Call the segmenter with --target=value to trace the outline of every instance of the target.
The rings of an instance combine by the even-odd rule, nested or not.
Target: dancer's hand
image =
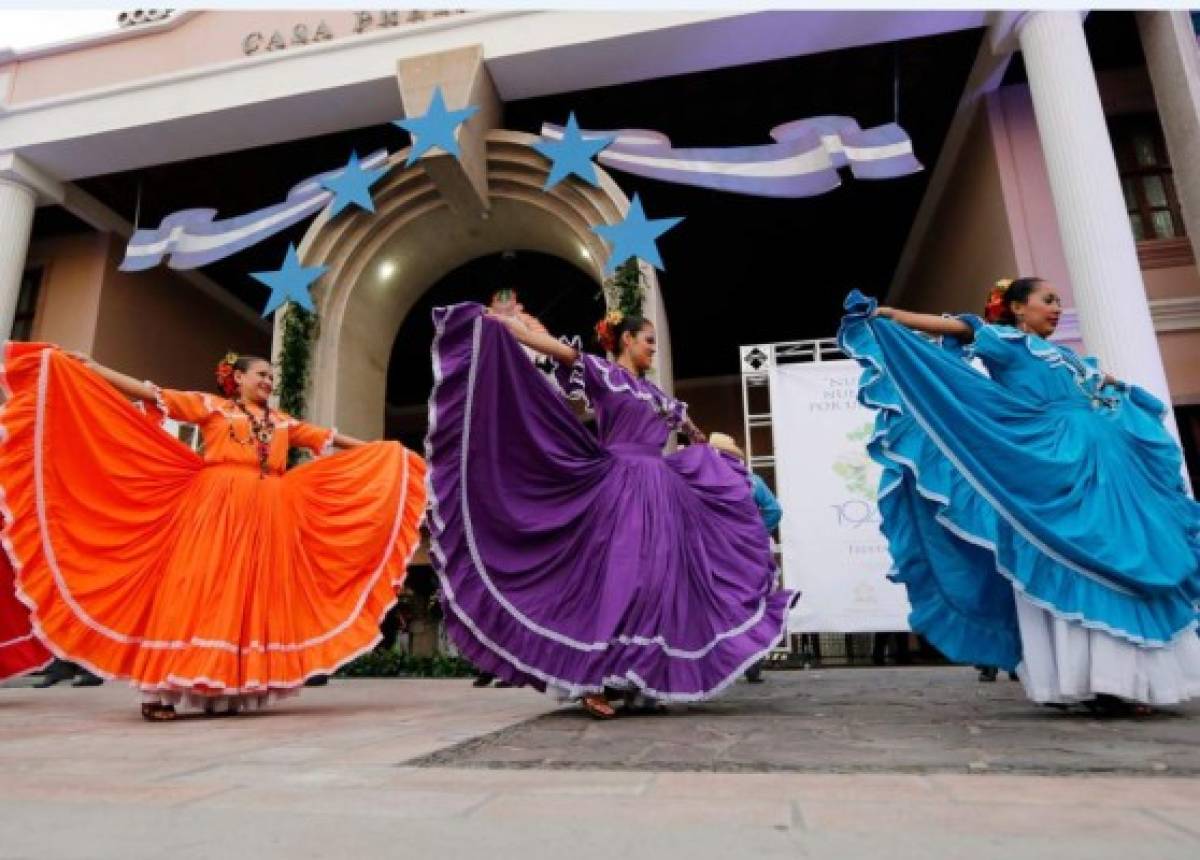
[[[893,318],[894,314],[894,309],[887,306],[878,306],[872,314],[872,317],[881,317],[887,319]]]
[[[78,351],[65,351],[65,354],[69,357],[81,363],[86,366],[92,366],[94,363],[91,357],[85,353]]]
[[[511,320],[517,318],[520,310],[514,295],[508,291],[501,291],[494,296],[487,310],[492,315],[499,319]]]

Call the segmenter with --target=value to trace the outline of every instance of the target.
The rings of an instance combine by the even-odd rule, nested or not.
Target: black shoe
[[[998,669],[995,667],[981,667],[979,671],[978,681],[991,683],[996,681],[998,673]]]
[[[488,687],[496,680],[496,676],[485,672],[480,672],[472,684],[473,687],[479,688]]]
[[[41,681],[33,685],[34,688],[41,689],[48,688],[53,686],[60,682],[69,680],[74,677],[76,673],[72,664],[61,660],[55,659],[46,671]]]
[[[1008,678],[1012,681],[1019,681],[1019,675],[1014,671],[1008,671]]]
[[[72,684],[73,687],[97,687],[104,683],[103,679],[89,672],[84,671],[76,678]]]
[[[306,680],[304,684],[305,687],[318,687],[327,685],[329,681],[329,675],[314,675]]]

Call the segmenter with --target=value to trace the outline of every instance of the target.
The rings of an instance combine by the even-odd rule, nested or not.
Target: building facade
[[[129,15],[113,33],[22,52],[0,50],[0,331],[92,353],[101,362],[175,387],[208,387],[211,361],[231,346],[278,355],[280,334],[243,289],[215,269],[122,272],[118,268],[128,238],[147,212],[167,199],[210,207],[205,171],[254,163],[216,195],[223,217],[235,215],[282,148],[419,113],[437,86],[451,107],[474,103],[482,108],[460,131],[461,160],[433,156],[392,172],[374,190],[378,211],[331,218],[323,212],[296,234],[303,263],[330,267],[313,292],[322,323],[314,347],[308,417],[368,437],[390,432],[386,391],[394,340],[414,306],[448,274],[472,260],[519,250],[554,257],[599,285],[605,248],[589,227],[618,219],[629,204],[624,181],[602,171],[598,188],[572,181],[544,194],[547,164],[532,148],[536,135],[505,127],[507,108],[524,101],[678,79],[681,103],[694,76],[802,58],[853,58],[870,49],[937,52],[935,40],[965,34],[978,46],[927,168],[917,206],[892,226],[899,236],[887,301],[922,311],[975,310],[990,283],[1002,276],[1038,274],[1057,283],[1069,308],[1061,336],[1098,355],[1115,374],[1142,384],[1174,405],[1185,447],[1193,457],[1200,441],[1200,55],[1193,21],[1186,12],[1093,13],[875,12],[461,12],[273,10]],[[729,429],[741,427],[736,354],[724,374],[674,374],[696,342],[674,316],[649,268],[649,310],[664,343],[661,381],[690,399],[701,422]],[[731,298],[765,320],[777,316],[784,296],[766,289]],[[781,330],[765,327],[739,331],[742,342],[756,342]],[[831,336],[837,316],[826,312],[819,324]],[[176,186],[204,199],[184,200]]]

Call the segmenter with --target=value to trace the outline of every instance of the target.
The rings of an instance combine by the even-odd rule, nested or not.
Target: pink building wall
[[[147,378],[165,386],[187,389],[213,390],[213,368],[228,350],[269,357],[272,332],[258,327],[202,293],[165,267],[137,273],[124,273],[117,268],[123,256],[124,243],[111,235],[104,249],[104,276],[93,350],[96,359],[140,378]]]
[[[992,140],[991,120],[986,111],[978,111],[972,122],[959,157],[909,277],[909,287],[898,302],[907,308],[933,313],[980,311],[992,284],[999,278],[1013,275],[1018,269],[1017,258],[1005,208],[1003,182]]]
[[[27,268],[40,267],[43,271],[31,336],[33,340],[54,343],[65,349],[91,353],[94,346],[104,272],[107,237],[98,233],[88,233],[38,241],[31,245],[27,257]]]
[[[989,94],[986,103],[992,130],[990,143],[994,148],[1001,176],[1004,204],[1016,257],[1018,276],[1036,275],[1053,282],[1060,292],[1065,306],[1073,307],[1073,291],[1062,248],[1061,239],[1029,89],[1025,86],[1011,86]]]
[[[28,264],[44,268],[32,338],[54,343],[64,348],[89,353],[101,363],[169,387],[207,390],[212,387],[212,372],[218,359],[229,349],[269,356],[271,335],[202,293],[165,267],[131,275],[117,270],[124,244],[111,235],[96,232],[42,240],[31,247]]]
[[[1011,85],[988,95],[973,122],[951,178],[920,250],[901,303],[915,310],[942,312],[978,309],[989,286],[997,278],[1018,275],[1037,275],[1052,281],[1062,293],[1066,308],[1073,308],[1074,300],[1028,87]],[[1200,330],[1160,331],[1158,338],[1173,401],[1178,404],[1200,403]],[[1100,78],[1105,107],[1110,114],[1154,110],[1153,93],[1141,69]],[[1142,276],[1149,301],[1200,298],[1200,270],[1194,264],[1143,268]],[[1071,343],[1085,350],[1086,344]]]

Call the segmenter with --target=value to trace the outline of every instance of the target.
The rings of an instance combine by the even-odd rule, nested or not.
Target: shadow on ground
[[[992,684],[979,683],[972,669],[938,668],[846,669],[766,673],[767,683],[754,686],[740,683],[714,702],[672,707],[664,714],[628,716],[601,723],[570,707],[405,763],[422,767],[603,769],[739,772],[1004,772],[1050,774],[1113,773],[1167,775],[1200,775],[1200,705],[1195,702],[1159,711],[1150,717],[1098,718],[1080,709],[1065,713],[1036,705],[1025,699],[1020,684],[1004,678]]]

